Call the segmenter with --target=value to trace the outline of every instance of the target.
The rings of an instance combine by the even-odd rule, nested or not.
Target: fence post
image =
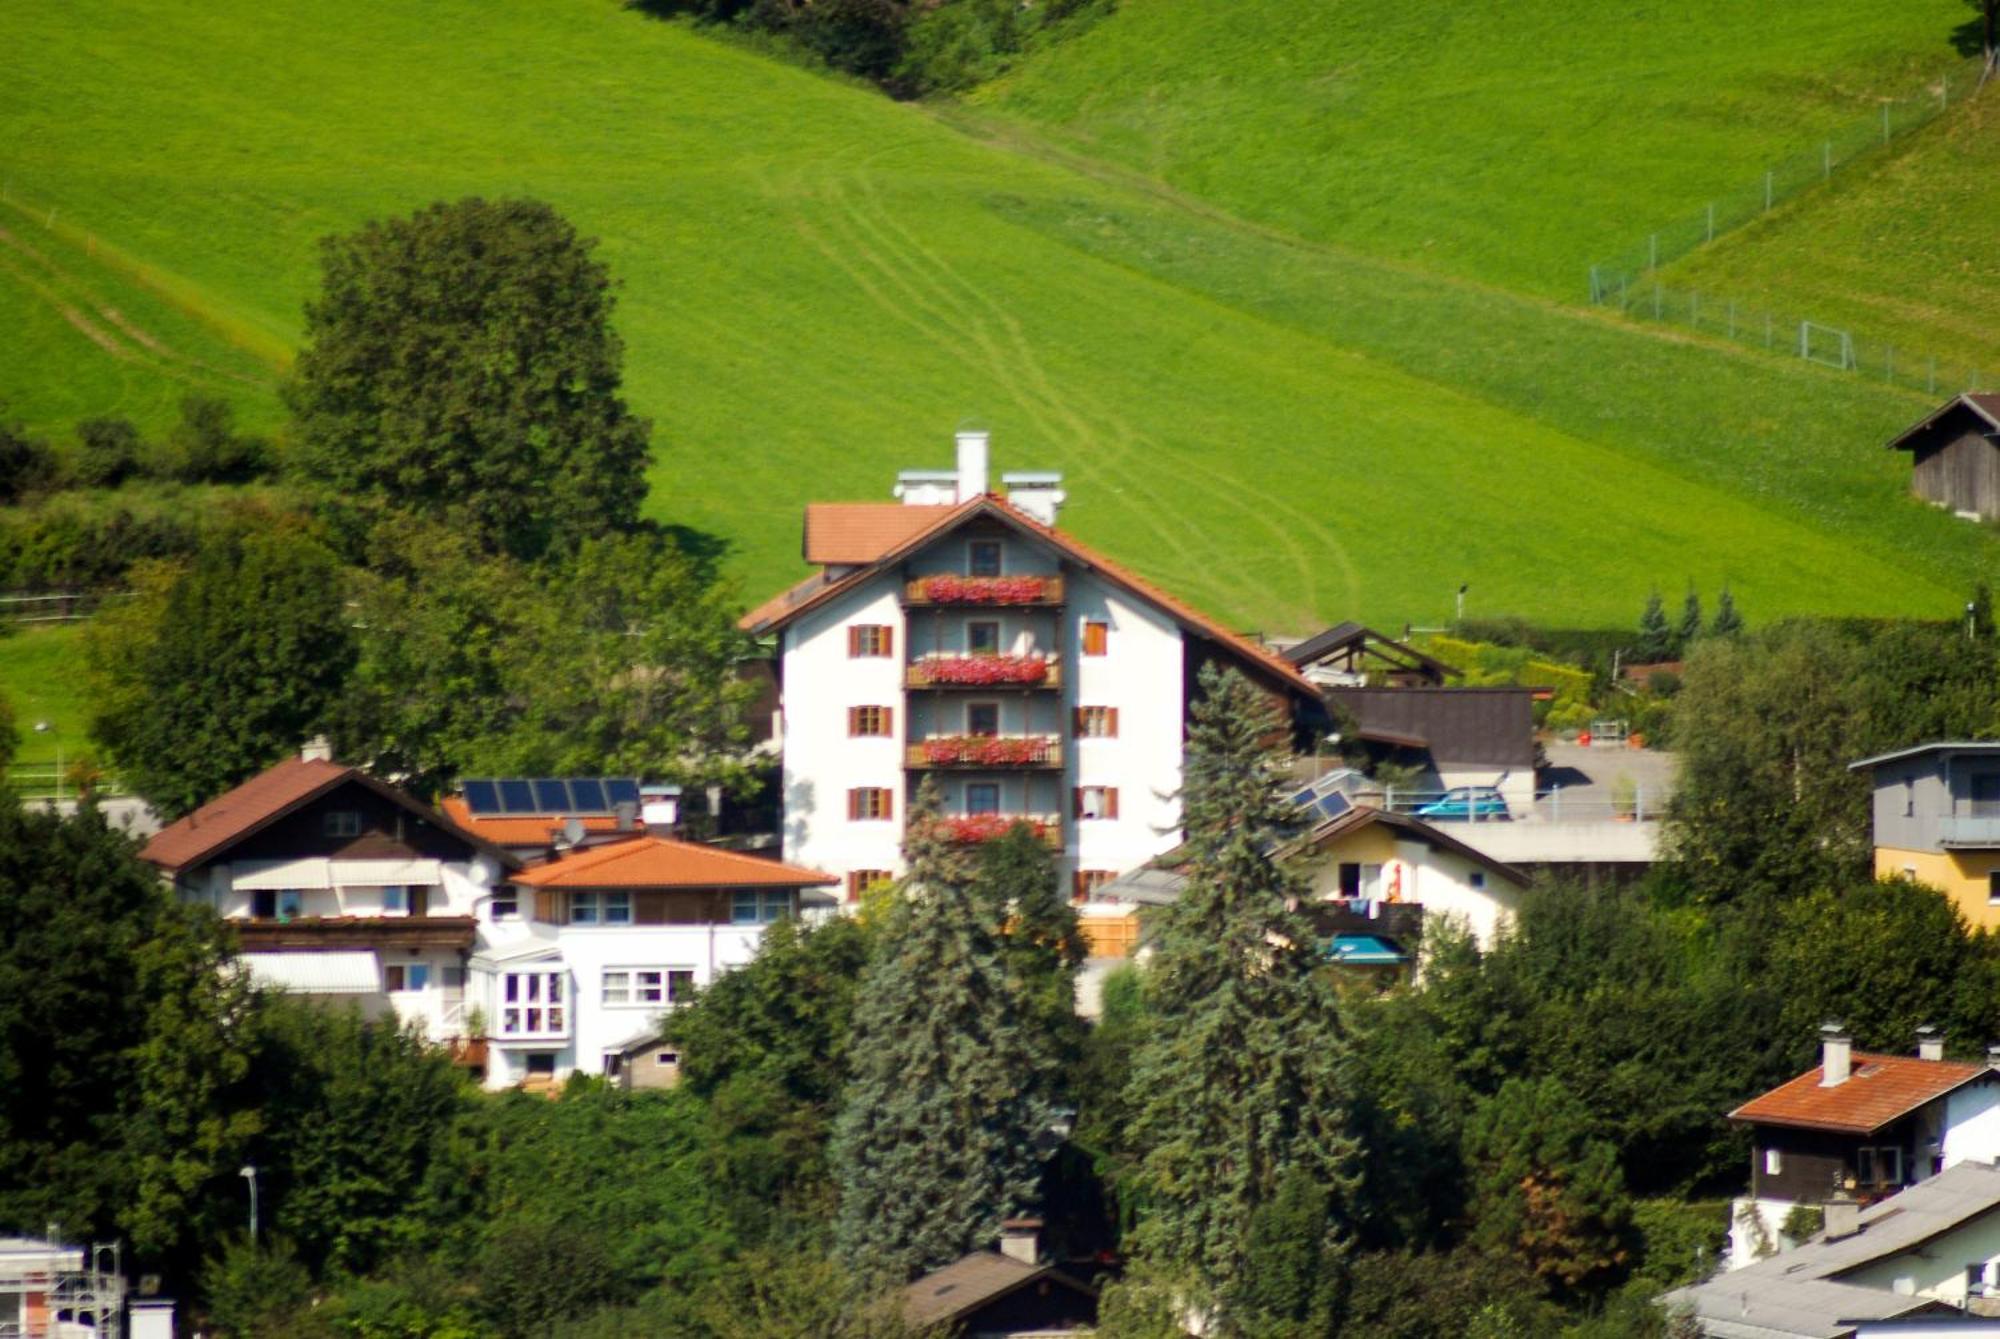
[[[1830,180],[1831,162],[1831,144],[1828,140],[1823,142],[1823,180]]]
[[[1590,294],[1592,305],[1600,305],[1602,300],[1598,266],[1592,265],[1589,272],[1589,278]]]
[[[1882,109],[1883,115],[1883,142],[1886,146],[1890,141],[1890,104],[1885,102]]]
[[[1936,364],[1934,356],[1929,359],[1928,368],[1928,392],[1934,395],[1936,391]]]
[[[1736,323],[1734,301],[1730,300],[1728,304],[1728,337],[1733,340],[1736,335]]]
[[[1887,346],[1885,353],[1885,381],[1893,381],[1894,373],[1894,346]]]
[[[1662,290],[1660,285],[1656,282],[1654,286],[1654,315],[1656,320],[1661,319],[1662,315]]]
[[[1765,178],[1765,212],[1769,212],[1773,205],[1774,172],[1767,170]]]
[[[1648,270],[1657,270],[1658,258],[1658,234],[1654,233],[1649,236],[1649,261]]]
[[[1693,290],[1690,297],[1690,326],[1698,329],[1699,321],[1699,295],[1698,290]]]
[[[1804,358],[1808,357],[1809,351],[1809,322],[1801,320],[1799,328],[1799,357]]]
[[[1706,242],[1712,243],[1715,235],[1715,206],[1712,201],[1707,206]]]

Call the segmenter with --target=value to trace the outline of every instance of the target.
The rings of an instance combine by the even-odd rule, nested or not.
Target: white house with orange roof
[[[811,503],[805,508],[804,553],[817,572],[744,616],[743,627],[772,641],[780,692],[778,731],[783,760],[783,847],[786,860],[840,874],[850,901],[868,884],[898,874],[905,818],[922,779],[937,780],[947,824],[966,841],[981,840],[1019,819],[1034,824],[1058,853],[1062,876],[1089,912],[1092,892],[1179,842],[1178,799],[1187,713],[1199,668],[1212,661],[1239,669],[1286,707],[1318,703],[1318,690],[1289,663],[1079,543],[1055,525],[1064,494],[1058,474],[1006,474],[1003,495],[989,490],[987,434],[960,432],[955,470],[903,472],[888,503]]]

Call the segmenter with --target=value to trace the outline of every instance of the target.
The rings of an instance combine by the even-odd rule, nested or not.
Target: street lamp
[[[47,720],[38,720],[33,727],[36,734],[50,734],[55,736],[56,760],[55,785],[55,798],[58,804],[62,801],[63,768],[62,749],[59,735],[55,732],[52,723]]]
[[[245,1164],[238,1173],[248,1182],[249,1194],[249,1230],[251,1245],[255,1246],[258,1236],[258,1187],[257,1180],[258,1170],[254,1165]]]

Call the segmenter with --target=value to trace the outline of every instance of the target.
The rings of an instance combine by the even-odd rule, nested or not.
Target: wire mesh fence
[[[1590,301],[1638,318],[1655,320],[1931,394],[1948,394],[1990,387],[1993,368],[1946,360],[1812,319],[1811,314],[1754,307],[1725,295],[1669,285],[1659,279],[1660,268],[1759,218],[1793,197],[1830,180],[1835,172],[1938,118],[1978,89],[1984,63],[1976,59],[1945,72],[1905,97],[1882,101],[1878,110],[1823,136],[1818,144],[1771,166],[1760,179],[1719,194],[1695,214],[1662,226],[1625,252],[1589,267]]]

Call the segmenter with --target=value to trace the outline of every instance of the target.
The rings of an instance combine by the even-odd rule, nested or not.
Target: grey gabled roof
[[[2000,1210],[2000,1167],[1966,1161],[1861,1211],[1858,1232],[1831,1242],[1821,1235],[1796,1248],[1721,1275],[1705,1283],[1671,1292],[1660,1300],[1671,1309],[1686,1307],[1702,1322],[1705,1334],[1733,1339],[1798,1336],[1808,1339],[1836,1339],[1853,1331],[1841,1321],[1902,1316],[1939,1303],[1840,1282],[1841,1277],[1883,1259],[1906,1253]]]
[[[1865,758],[1849,764],[1849,770],[1869,769],[1884,763],[1940,752],[1967,752],[2000,754],[2000,741],[1990,740],[1982,741],[1949,740],[1924,743]]]

